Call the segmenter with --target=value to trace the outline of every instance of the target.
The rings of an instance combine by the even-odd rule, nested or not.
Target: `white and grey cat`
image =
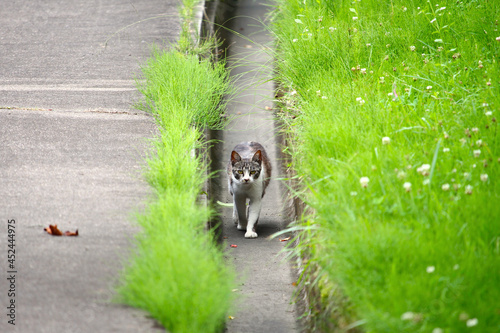
[[[245,142],[235,146],[231,154],[227,169],[228,177],[228,185],[229,191],[233,198],[233,219],[239,230],[246,230],[245,238],[257,238],[256,228],[261,210],[263,196],[270,181],[271,173],[271,165],[266,152],[263,146],[256,142]],[[248,211],[246,206],[247,198],[249,201]]]

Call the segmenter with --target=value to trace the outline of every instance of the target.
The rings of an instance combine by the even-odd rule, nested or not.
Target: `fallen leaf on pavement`
[[[227,317],[231,320],[232,320],[236,317],[230,316]]]
[[[282,238],[278,239],[281,241],[279,242],[284,242],[290,240],[291,238],[292,237],[288,237],[281,239]]]
[[[49,227],[45,228],[44,227],[44,232],[45,231],[50,234],[56,236],[62,236],[62,232],[57,228],[57,225],[49,225]]]
[[[49,225],[49,227],[43,229],[49,234],[55,236],[78,236],[78,230],[77,230],[74,232],[67,231],[63,233],[58,229],[57,225]]]

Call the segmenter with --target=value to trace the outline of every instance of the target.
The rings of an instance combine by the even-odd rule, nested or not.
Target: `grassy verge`
[[[221,330],[233,298],[234,272],[224,262],[223,254],[214,242],[212,233],[204,229],[211,213],[208,209],[197,204],[197,198],[206,179],[206,167],[199,157],[194,156],[193,151],[201,146],[202,129],[206,126],[219,126],[223,105],[221,97],[229,91],[229,80],[223,64],[214,64],[208,60],[200,61],[198,56],[187,52],[189,34],[182,34],[178,47],[184,50],[156,51],[143,69],[144,82],[138,87],[144,96],[143,107],[154,114],[160,135],[153,142],[155,152],[148,160],[149,170],[146,177],[156,193],[156,200],[148,206],[145,213],[137,219],[143,231],[136,238],[137,248],[122,276],[122,283],[118,288],[119,302],[146,310],[170,332],[217,332]]]
[[[367,332],[500,332],[500,141],[497,122],[500,108],[499,81],[500,33],[498,23],[500,7],[492,1],[343,1],[302,1],[279,1],[274,27],[278,48],[276,65],[285,94],[283,98],[284,117],[294,138],[293,165],[304,192],[303,198],[313,213],[307,215],[301,223],[300,243],[296,250],[309,258],[302,282],[304,287],[313,285],[319,301],[311,311],[312,326],[324,331],[343,330],[354,327]]]

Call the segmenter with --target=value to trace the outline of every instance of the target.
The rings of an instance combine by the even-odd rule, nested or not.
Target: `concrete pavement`
[[[134,109],[131,103],[138,98],[133,78],[149,55],[151,44],[164,45],[177,37],[180,28],[177,10],[178,0],[162,0],[80,0],[48,1],[7,1],[1,5],[2,22],[0,26],[0,217],[2,224],[0,231],[0,282],[0,332],[155,332],[160,330],[142,311],[110,303],[113,285],[131,246],[131,239],[137,230],[133,221],[133,213],[138,211],[151,194],[149,187],[142,179],[143,157],[147,149],[146,138],[154,136],[155,125],[151,117]],[[9,241],[7,223],[15,220],[15,260],[12,268],[7,260]],[[52,237],[42,230],[50,224],[57,224],[62,231],[79,229],[79,237]],[[8,306],[13,299],[15,303],[15,326],[8,323]],[[6,278],[15,274],[14,284]],[[15,296],[7,293],[14,286]]]

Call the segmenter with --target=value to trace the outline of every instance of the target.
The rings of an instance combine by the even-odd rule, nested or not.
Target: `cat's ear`
[[[236,151],[232,151],[231,156],[231,162],[233,166],[236,163],[241,161],[241,157]]]
[[[261,164],[262,158],[262,154],[261,150],[257,150],[257,151],[254,155],[252,159],[253,162],[257,162],[257,163]]]

